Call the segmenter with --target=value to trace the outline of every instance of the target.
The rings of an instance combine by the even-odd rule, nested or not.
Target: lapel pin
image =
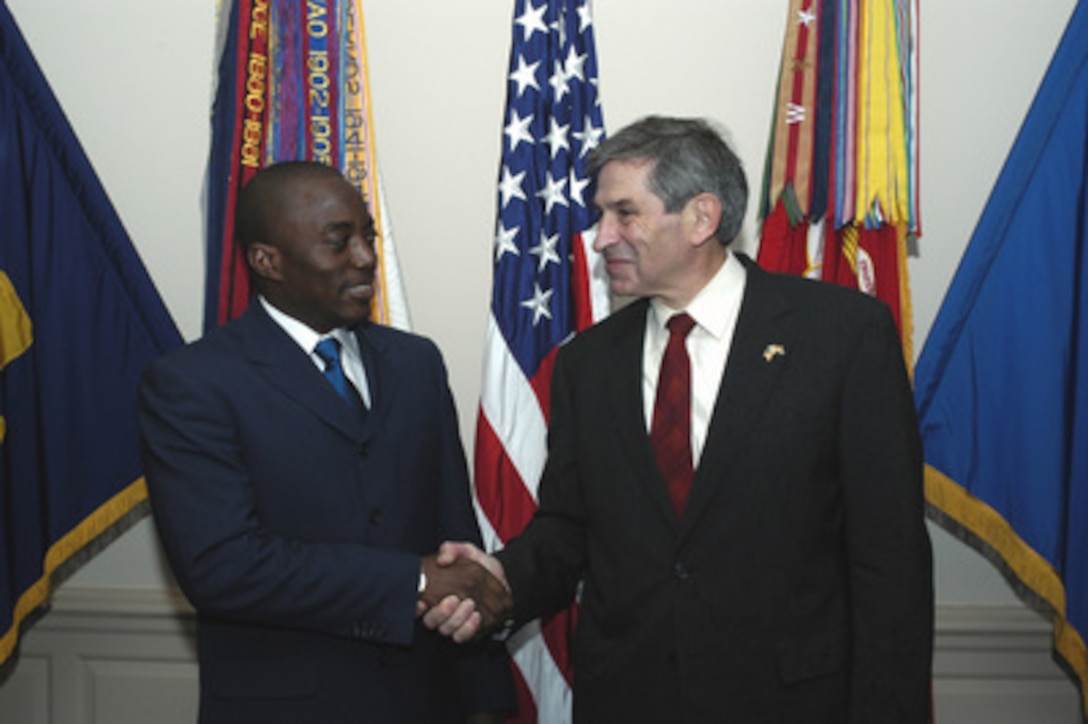
[[[780,344],[768,344],[762,353],[765,361],[770,362],[777,356],[784,356],[786,352],[784,346]]]

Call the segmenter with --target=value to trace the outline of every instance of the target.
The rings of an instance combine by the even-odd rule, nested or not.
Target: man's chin
[[[342,310],[343,326],[348,327],[364,326],[372,321],[372,306],[370,300],[353,302],[349,308]]]
[[[637,296],[637,292],[631,282],[625,279],[614,279],[610,279],[609,290],[612,295],[622,297],[630,297]]]

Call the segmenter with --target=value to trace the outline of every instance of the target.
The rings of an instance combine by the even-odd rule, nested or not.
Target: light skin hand
[[[461,603],[461,599],[451,594],[445,598],[433,608],[443,612],[447,616],[451,616]],[[417,618],[425,615],[429,610],[427,604],[421,599],[417,600],[416,613]]]
[[[480,633],[483,626],[483,615],[475,609],[475,603],[471,600],[464,600],[457,605],[443,623],[439,625],[438,630],[441,634],[450,637],[457,643],[464,643],[472,640]]]
[[[461,599],[454,595],[450,595],[428,610],[426,605],[422,600],[417,603],[417,616],[423,616],[424,624],[432,630],[437,629],[441,634],[452,638],[456,643],[463,643],[474,637],[478,632],[483,619],[481,613],[476,610],[475,602],[471,599]]]

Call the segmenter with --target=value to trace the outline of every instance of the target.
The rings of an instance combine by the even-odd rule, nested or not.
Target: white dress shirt
[[[358,392],[364,404],[368,409],[372,407],[368,382],[356,336],[345,328],[336,328],[325,334],[319,334],[307,325],[276,308],[262,296],[257,297],[267,313],[303,350],[311,359],[319,371],[325,372],[325,363],[314,351],[317,344],[325,338],[333,337],[340,342],[341,362],[345,375]]]
[[[692,394],[691,444],[693,465],[698,467],[731,346],[746,282],[746,273],[743,266],[731,252],[721,268],[684,310],[673,310],[656,298],[652,299],[646,319],[642,369],[644,413],[647,432],[651,429],[658,379],[663,356],[669,337],[669,332],[665,325],[672,315],[686,311],[697,323],[685,340],[691,366]]]

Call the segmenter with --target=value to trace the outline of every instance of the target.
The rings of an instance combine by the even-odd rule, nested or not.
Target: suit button
[[[370,512],[368,519],[371,526],[378,526],[380,523],[382,515],[382,510],[379,508],[373,508]]]
[[[689,582],[692,576],[690,571],[683,563],[677,562],[674,566],[674,574],[678,580],[685,582]]]
[[[357,447],[357,453],[361,456],[365,457],[369,455],[370,449],[370,442],[360,442]]]

